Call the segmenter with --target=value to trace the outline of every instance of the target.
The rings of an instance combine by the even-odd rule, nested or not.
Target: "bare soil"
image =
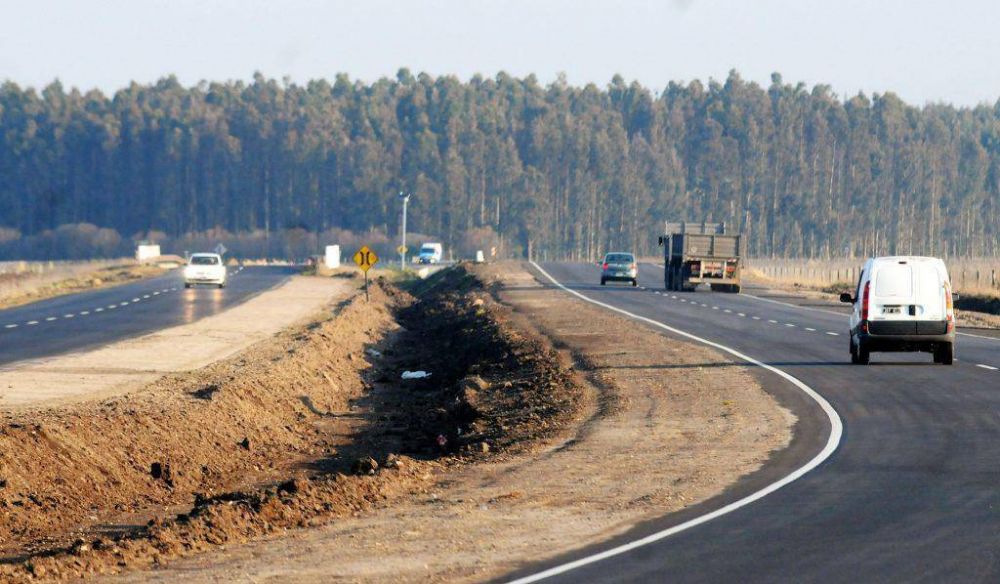
[[[398,479],[380,487],[390,500],[364,505],[316,528],[271,535],[264,539],[121,575],[117,579],[132,582],[272,581],[277,582],[372,581],[376,582],[477,581],[619,534],[639,521],[704,501],[762,465],[772,452],[789,444],[794,417],[761,389],[749,372],[713,351],[667,337],[542,286],[518,265],[480,267],[477,280],[463,277],[446,284],[464,294],[410,316],[381,357],[390,360],[372,372],[376,377],[417,365],[448,380],[442,387],[431,383],[409,390],[425,406],[403,408],[420,415],[400,426],[400,394],[378,386],[358,405],[366,418],[380,420],[385,432],[371,434],[374,448],[397,428],[405,441],[382,448],[407,450],[419,460],[404,460],[405,473],[380,466],[369,481]],[[482,312],[484,320],[446,326],[449,301]],[[409,362],[404,347],[438,347],[442,334],[452,336],[452,343]],[[498,351],[472,342],[480,328],[497,331]],[[483,351],[483,358],[468,365],[465,375],[447,365],[449,358],[461,362]],[[482,282],[508,309],[493,306],[477,282]],[[432,458],[436,447],[448,456]],[[419,396],[445,397],[422,401]]]
[[[579,388],[544,340],[517,334],[504,321],[503,310],[463,271],[425,283],[421,301],[380,282],[372,286],[370,303],[361,294],[337,309],[335,315],[257,345],[233,358],[191,374],[166,377],[138,393],[93,405],[10,415],[0,431],[3,484],[0,499],[6,560],[0,563],[0,576],[6,581],[55,580],[162,565],[166,560],[299,528],[351,517],[427,491],[435,476],[482,458],[510,456],[526,444],[549,437],[575,412]],[[401,373],[421,366],[434,372],[427,380],[400,381]]]

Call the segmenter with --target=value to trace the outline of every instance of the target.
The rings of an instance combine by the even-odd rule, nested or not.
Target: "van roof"
[[[924,256],[885,256],[881,257],[875,257],[871,259],[876,263],[887,263],[910,262],[914,263],[927,262],[943,264],[943,260],[939,258]]]

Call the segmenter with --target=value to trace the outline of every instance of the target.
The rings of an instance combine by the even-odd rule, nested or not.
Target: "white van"
[[[955,354],[955,319],[953,301],[957,296],[952,293],[950,280],[944,262],[939,258],[899,256],[872,258],[865,263],[854,295],[847,293],[841,294],[840,301],[854,305],[850,320],[850,348],[852,364],[869,364],[871,351],[919,351],[932,353],[935,363],[951,365]]]

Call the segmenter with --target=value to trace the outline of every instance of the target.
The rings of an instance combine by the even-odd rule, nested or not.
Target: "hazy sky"
[[[672,80],[723,79],[733,67],[745,78],[767,85],[771,72],[780,71],[786,81],[830,84],[840,96],[892,90],[914,104],[940,100],[968,106],[1000,99],[1000,3],[995,0],[818,0],[666,0],[662,1],[524,0],[459,1],[157,0],[0,0],[0,78],[39,88],[58,77],[65,85],[114,91],[132,80],[147,83],[173,72],[186,85],[202,80],[249,79],[257,69],[268,76],[302,81],[343,72],[366,81],[393,75],[403,65],[418,73],[494,76],[501,69],[518,76],[534,73],[545,83],[563,71],[571,84],[597,83],[603,87],[616,72],[658,90]]]

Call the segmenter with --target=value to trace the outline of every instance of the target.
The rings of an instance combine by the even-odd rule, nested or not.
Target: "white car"
[[[852,364],[869,364],[870,352],[879,351],[931,352],[935,363],[952,365],[955,354],[955,317],[953,303],[958,297],[952,293],[950,280],[944,263],[941,259],[926,257],[898,256],[871,258],[865,264],[854,295],[845,292],[840,298],[842,302],[854,304],[850,320],[850,348]]]
[[[188,263],[184,270],[185,289],[197,284],[205,284],[214,285],[220,288],[225,288],[227,281],[227,269],[220,255],[213,253],[197,253],[191,255]]]

